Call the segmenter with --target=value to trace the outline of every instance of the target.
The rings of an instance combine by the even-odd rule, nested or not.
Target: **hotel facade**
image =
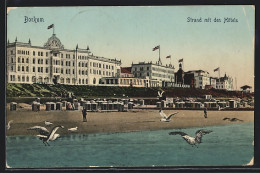
[[[59,38],[54,33],[43,46],[32,46],[30,39],[27,43],[15,41],[11,43],[7,43],[6,55],[7,69],[6,78],[7,83],[19,83],[34,84],[32,83],[49,84],[82,85],[119,86],[128,87],[183,87],[187,88],[192,87],[203,89],[205,89],[205,86],[210,85],[214,88],[218,89],[233,90],[233,78],[225,76],[219,79],[212,80],[208,72],[201,70],[196,70],[184,72],[181,65],[179,70],[176,74],[174,71],[174,66],[170,64],[163,66],[160,60],[154,63],[152,62],[146,62],[132,63],[132,66],[127,68],[121,68],[121,60],[112,59],[96,56],[93,55],[88,47],[84,49],[80,48],[76,45],[75,49],[65,49]]]
[[[119,75],[120,72],[121,60],[111,59],[102,57],[94,56],[91,53],[88,47],[85,49],[80,49],[77,44],[75,50],[65,49],[58,37],[54,33],[43,46],[32,46],[30,39],[27,43],[18,42],[17,39],[12,43],[7,42],[7,83],[26,83],[30,84],[35,83],[54,84],[57,83],[69,85],[100,85],[102,77],[111,77]]]

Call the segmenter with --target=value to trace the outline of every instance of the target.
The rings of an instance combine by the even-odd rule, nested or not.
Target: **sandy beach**
[[[49,121],[53,123],[53,125],[45,127],[50,130],[56,125],[63,125],[65,129],[59,129],[59,134],[84,133],[92,133],[115,132],[123,132],[134,131],[149,130],[170,129],[174,129],[194,127],[202,128],[206,126],[222,125],[236,123],[254,122],[254,111],[208,111],[208,118],[204,118],[202,110],[164,110],[165,115],[175,112],[180,112],[173,117],[170,122],[161,122],[159,112],[158,110],[148,110],[134,109],[127,112],[88,112],[87,118],[87,122],[83,122],[81,111],[77,110],[73,111],[48,111],[42,110],[39,112],[34,112],[30,110],[25,110],[9,111],[7,108],[7,121],[13,120],[11,127],[7,132],[7,136],[18,135],[37,135],[37,132],[27,130],[27,128],[37,125],[41,126],[45,126],[44,121]],[[242,119],[244,122],[232,122],[223,120],[225,117]],[[70,128],[78,126],[77,132],[71,132],[66,129]]]

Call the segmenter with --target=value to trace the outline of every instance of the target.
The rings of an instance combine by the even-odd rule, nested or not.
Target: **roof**
[[[195,73],[204,72],[209,73],[207,71],[201,70],[192,70],[185,72],[188,73]]]
[[[133,74],[131,72],[132,67],[121,67],[121,73]]]
[[[245,85],[241,87],[240,88],[244,90],[245,90],[249,88],[249,89],[253,88],[251,86]]]

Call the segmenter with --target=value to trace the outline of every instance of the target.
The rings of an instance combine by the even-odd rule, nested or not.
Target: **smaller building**
[[[216,86],[217,78],[213,77],[210,77],[210,84],[212,88],[216,88]]]
[[[131,72],[131,67],[122,67],[120,70],[120,75],[116,77],[103,77],[102,80],[102,85],[108,86],[112,86],[129,87],[149,87],[149,79],[148,77],[144,78],[140,78],[134,77],[134,76]]]
[[[247,85],[243,85],[245,86],[240,87],[242,91],[242,92],[247,93],[251,93],[251,89],[252,87]]]
[[[206,84],[207,85],[210,85],[210,80],[209,73],[207,71],[201,70],[191,70],[193,71],[189,71],[186,73],[193,74],[194,74],[194,82],[195,88],[205,89]]]
[[[216,89],[231,90],[233,90],[233,79],[225,74],[224,77],[219,77],[221,78],[217,79],[216,85]]]

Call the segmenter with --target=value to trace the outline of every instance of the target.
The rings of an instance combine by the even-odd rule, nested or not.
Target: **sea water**
[[[40,168],[71,167],[87,167],[91,166],[108,167],[139,167],[162,166],[239,166],[247,164],[252,158],[254,154],[254,147],[252,143],[254,139],[254,128],[253,123],[243,123],[239,124],[235,124],[197,128],[177,129],[133,132],[115,133],[85,134],[74,134],[62,136],[55,141],[49,141],[50,146],[46,146],[40,141],[38,137],[30,136],[17,136],[7,137],[6,145],[7,159],[8,165],[14,168]],[[169,135],[168,133],[172,131],[181,131],[186,133],[191,136],[194,136],[196,131],[200,129],[212,130],[214,132],[203,136],[201,145],[196,146],[189,145],[180,135]],[[59,128],[58,132],[63,130]]]

